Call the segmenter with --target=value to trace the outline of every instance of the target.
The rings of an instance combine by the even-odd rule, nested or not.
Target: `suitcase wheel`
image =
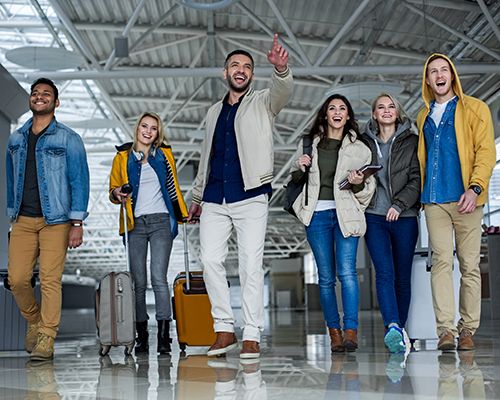
[[[134,344],[131,345],[127,346],[126,346],[124,350],[124,355],[126,356],[130,356],[132,353],[134,346]]]
[[[105,356],[109,353],[110,349],[111,346],[103,345],[101,345],[99,351],[99,355],[101,356]]]
[[[181,351],[185,351],[186,347],[187,347],[186,343],[179,343],[179,347]]]

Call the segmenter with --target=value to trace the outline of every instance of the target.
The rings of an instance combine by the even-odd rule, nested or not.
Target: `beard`
[[[232,90],[239,93],[243,93],[247,91],[252,81],[252,79],[248,79],[243,86],[238,86],[233,80],[231,76],[227,76],[226,80],[231,90]]]
[[[33,115],[46,115],[54,113],[56,107],[55,103],[53,103],[45,108],[40,110],[37,109],[30,103],[29,107]]]

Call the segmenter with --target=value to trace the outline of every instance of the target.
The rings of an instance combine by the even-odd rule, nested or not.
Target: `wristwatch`
[[[482,188],[478,185],[471,185],[470,184],[469,189],[473,190],[476,195],[480,195],[482,192]]]

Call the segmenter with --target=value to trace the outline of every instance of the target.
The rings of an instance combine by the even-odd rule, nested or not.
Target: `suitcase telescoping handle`
[[[126,257],[126,261],[127,271],[130,272],[130,258],[129,254],[128,235],[128,224],[126,212],[126,200],[124,200],[121,205],[121,211],[123,216],[124,228],[124,238]],[[128,194],[132,193],[133,189],[131,185],[129,183],[125,183],[121,188],[121,192],[127,194]]]
[[[189,264],[188,244],[187,231],[187,219],[184,219],[183,224],[183,232],[184,254],[185,271],[186,275],[186,289],[188,293],[190,290],[190,285]]]

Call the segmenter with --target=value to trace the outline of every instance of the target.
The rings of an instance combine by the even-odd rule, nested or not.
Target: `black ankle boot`
[[[171,344],[172,340],[170,339],[169,330],[169,320],[157,320],[158,327],[157,346],[157,353],[163,354],[170,353],[171,349]]]
[[[135,353],[141,353],[148,352],[149,350],[149,346],[148,341],[149,337],[148,330],[148,324],[147,320],[143,322],[136,322],[136,329],[137,333],[135,349]]]

